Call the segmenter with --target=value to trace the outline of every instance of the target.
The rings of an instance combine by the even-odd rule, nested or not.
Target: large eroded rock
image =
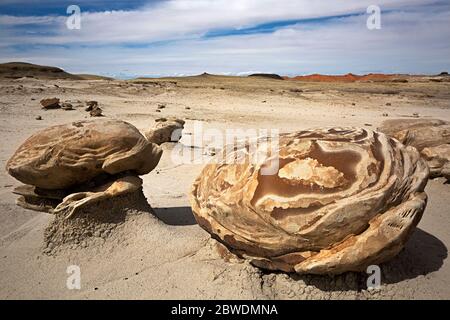
[[[426,160],[430,168],[430,177],[437,177],[443,176],[450,181],[450,123],[446,121],[434,119],[391,119],[383,122],[379,130],[395,138],[404,144],[413,146],[418,149],[421,154]]]
[[[207,164],[194,183],[190,197],[194,214],[199,224],[238,256],[248,259],[255,265],[264,268],[289,272],[321,274],[336,274],[348,271],[362,271],[369,265],[383,262],[393,257],[401,250],[420,219],[425,208],[427,197],[424,190],[429,174],[428,167],[415,148],[406,146],[383,134],[363,129],[345,128],[333,128],[304,131],[281,135],[277,146],[271,156],[264,155],[267,143],[260,139],[257,150],[252,150],[249,144],[214,159],[215,163]],[[238,164],[232,159],[240,159]]]
[[[102,174],[114,175],[123,172],[129,171],[138,175],[146,174],[155,168],[158,163],[162,153],[161,149],[156,145],[147,141],[145,137],[131,124],[117,120],[98,120],[94,121],[81,121],[68,124],[49,127],[33,135],[25,141],[8,161],[6,167],[8,173],[21,182],[44,189],[64,189],[87,182]]]
[[[138,191],[142,186],[142,180],[137,176],[148,173],[156,167],[162,155],[162,150],[156,145],[146,140],[135,127],[128,123],[117,120],[104,120],[100,121],[83,121],[62,125],[50,127],[33,135],[22,144],[8,162],[6,167],[9,174],[26,184],[15,189],[14,193],[20,195],[16,203],[20,206],[32,210],[49,212],[69,218],[82,209],[88,208],[99,202]]]

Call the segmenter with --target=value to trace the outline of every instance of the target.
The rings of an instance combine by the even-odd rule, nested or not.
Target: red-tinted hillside
[[[398,75],[377,74],[355,75],[350,73],[345,75],[327,75],[315,74],[303,76],[298,76],[290,78],[285,76],[285,79],[290,80],[312,81],[315,82],[344,82],[367,81],[388,81],[398,77]]]

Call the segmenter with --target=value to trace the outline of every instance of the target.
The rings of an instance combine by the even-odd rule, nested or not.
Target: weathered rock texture
[[[430,119],[391,119],[383,122],[379,130],[395,138],[406,145],[410,145],[418,149],[423,158],[427,161],[430,169],[430,178],[443,176],[450,181],[450,123],[442,120]]]
[[[114,120],[98,120],[96,121],[83,121],[50,127],[33,135],[22,144],[7,163],[6,168],[9,174],[21,182],[45,189],[65,189],[89,181],[103,173],[112,175],[127,171],[132,171],[139,175],[147,174],[157,166],[162,152],[159,147],[147,141],[134,126],[122,121]]]
[[[194,183],[191,194],[191,203],[197,222],[215,238],[227,246],[230,251],[262,268],[290,272],[320,274],[337,274],[349,271],[362,271],[369,265],[384,262],[399,253],[420,219],[425,208],[427,196],[424,191],[429,172],[426,164],[414,147],[405,146],[381,133],[362,129],[344,128],[333,128],[304,131],[281,135],[274,151],[266,157],[267,144],[275,141],[260,139],[256,151],[248,144],[231,152],[217,156],[214,161],[206,166]],[[270,175],[264,175],[276,162],[279,167]]]
[[[136,191],[142,186],[142,180],[137,176],[146,174],[155,168],[159,161],[163,151],[156,145],[146,140],[135,127],[128,123],[116,120],[101,120],[99,121],[82,121],[48,128],[32,136],[23,143],[7,163],[7,172],[26,185],[17,188],[13,191],[21,196],[16,203],[28,209],[51,212],[58,214],[62,213],[65,218],[71,217],[76,211],[100,201]]]
[[[148,141],[152,142],[159,145],[165,142],[176,142],[180,140],[184,126],[185,122],[184,120],[173,118],[159,118],[155,120],[156,125],[152,128],[145,134]]]

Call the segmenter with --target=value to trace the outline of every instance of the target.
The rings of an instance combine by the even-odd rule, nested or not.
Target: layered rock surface
[[[81,121],[47,128],[33,135],[21,145],[7,163],[6,168],[9,174],[27,185],[16,188],[14,192],[20,195],[17,204],[28,209],[58,213],[62,213],[65,218],[71,217],[77,210],[91,205],[96,202],[140,190],[143,181],[137,176],[146,174],[155,168],[161,157],[162,151],[157,145],[150,142],[131,124],[117,120],[102,120],[100,121]]]
[[[427,161],[430,169],[430,175],[432,178],[437,177],[444,177],[450,181],[450,123],[446,121],[435,119],[391,119],[383,122],[379,130],[395,138],[404,144],[413,146],[418,149],[423,158]]]
[[[406,146],[381,133],[356,128],[333,128],[310,130],[281,135],[278,141],[261,139],[255,144],[247,144],[240,148],[229,148],[207,165],[192,185],[191,204],[198,223],[235,254],[262,268],[290,272],[320,274],[337,274],[349,271],[362,271],[369,265],[384,262],[393,257],[401,250],[420,219],[425,208],[427,196],[424,191],[429,172],[426,164],[415,148]]]

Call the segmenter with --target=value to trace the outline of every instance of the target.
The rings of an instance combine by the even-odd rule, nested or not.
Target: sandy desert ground
[[[64,250],[54,254],[45,254],[43,248],[44,230],[54,217],[50,214],[28,211],[15,205],[16,196],[11,192],[19,183],[0,169],[0,299],[48,298],[65,299],[101,299],[105,298],[134,299],[402,299],[450,299],[450,265],[447,248],[450,244],[450,186],[441,179],[429,181],[426,190],[429,196],[428,206],[418,228],[400,255],[382,266],[382,287],[378,290],[366,290],[366,274],[349,273],[338,276],[302,276],[262,271],[244,262],[223,260],[216,242],[196,224],[190,209],[187,194],[193,181],[203,166],[199,164],[174,164],[170,155],[175,143],[166,143],[162,160],[156,169],[144,177],[144,193],[156,216],[147,214],[131,215],[107,237],[89,241],[78,248]],[[106,80],[42,80],[27,78],[0,80],[0,132],[3,138],[0,144],[1,168],[5,167],[6,162],[20,144],[33,133],[45,127],[90,118],[84,107],[85,100],[97,100],[106,117],[129,121],[143,132],[152,126],[155,118],[172,116],[186,120],[183,141],[193,131],[194,123],[201,123],[204,128],[224,129],[273,128],[285,132],[320,126],[357,126],[376,128],[384,119],[417,117],[450,120],[450,82],[438,82],[423,78],[415,78],[406,83],[390,82],[323,83],[257,78],[243,78],[203,75],[196,77],[161,79],[140,79],[132,81]],[[39,100],[52,97],[84,104],[72,111],[60,110],[42,110]],[[68,265],[78,265],[81,269],[81,290],[67,290]],[[108,211],[107,203],[99,206]],[[158,105],[166,105],[158,111]]]

